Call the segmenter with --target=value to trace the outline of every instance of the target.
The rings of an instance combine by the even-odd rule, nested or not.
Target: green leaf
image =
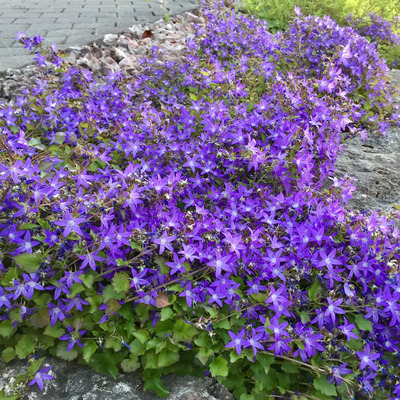
[[[39,253],[24,253],[13,257],[15,263],[25,271],[29,273],[33,273],[37,271],[43,261],[43,254]]]
[[[310,322],[310,318],[309,313],[305,312],[307,311],[302,311],[299,313],[301,320],[301,321],[304,325],[305,324],[308,322]]]
[[[246,394],[244,393],[240,396],[239,400],[255,400],[255,396],[251,394]]]
[[[160,368],[166,367],[170,365],[172,365],[179,361],[179,352],[174,352],[170,350],[166,349],[164,349],[159,353],[157,362],[157,366]]]
[[[221,329],[228,330],[230,329],[230,325],[228,319],[225,319],[223,320],[213,324],[213,327],[216,329]]]
[[[213,377],[217,376],[221,376],[226,377],[228,374],[228,363],[226,359],[221,356],[219,356],[215,358],[215,360],[210,364],[209,368],[210,372]]]
[[[84,361],[85,360],[87,364],[88,363],[90,362],[92,356],[98,348],[98,346],[95,340],[88,340],[84,342],[84,347],[82,351]]]
[[[281,366],[282,371],[287,373],[290,374],[294,374],[299,372],[299,368],[298,365],[293,362],[288,361],[284,361],[280,366]]]
[[[161,321],[164,321],[170,319],[174,314],[173,310],[169,307],[168,307],[161,309]]]
[[[160,378],[161,376],[161,372],[157,370],[153,370],[149,369],[143,372],[144,386],[144,390],[151,390],[155,391],[158,396],[162,397],[166,397],[168,396],[170,392],[168,390],[164,385]]]
[[[316,299],[318,294],[321,289],[321,286],[317,278],[315,281],[308,291],[308,296],[310,300],[314,300]]]
[[[209,334],[207,333],[209,332],[202,332],[198,338],[197,336],[194,340],[194,342],[197,346],[202,347],[211,348],[212,344],[212,342]]]
[[[27,230],[39,227],[39,225],[31,223],[27,223],[23,224],[20,228],[20,230]]]
[[[197,329],[183,320],[181,319],[180,319],[176,321],[174,328],[174,334],[173,336],[175,340],[185,342],[190,342],[192,339],[197,333]]]
[[[329,396],[337,396],[337,393],[336,388],[334,384],[330,384],[326,376],[325,377],[324,375],[317,378],[315,378],[313,383],[315,388],[316,389],[320,391],[322,393]]]
[[[146,348],[145,344],[143,344],[137,339],[135,339],[130,345],[132,354],[139,356],[144,354],[146,350]]]
[[[200,348],[196,355],[196,356],[203,365],[206,365],[207,362],[210,357],[214,355],[214,351],[209,348]]]
[[[103,302],[106,303],[109,299],[114,298],[112,299],[120,300],[124,298],[124,294],[122,293],[117,293],[113,287],[112,285],[108,285],[103,289],[102,296]]]
[[[161,256],[156,256],[154,259],[155,263],[160,267],[160,272],[163,274],[168,274],[170,270],[170,269],[166,264],[166,263],[168,260]]]
[[[93,275],[83,274],[78,277],[82,280],[82,281],[84,285],[88,288],[92,288],[94,280],[94,279]]]
[[[89,364],[95,371],[99,373],[108,375],[114,379],[118,376],[118,369],[109,351],[99,354],[94,354],[91,358]]]
[[[106,302],[107,306],[105,313],[108,316],[110,316],[118,311],[121,307],[117,299],[111,298]]]
[[[112,280],[112,285],[117,293],[126,293],[130,288],[130,280],[128,274],[125,272],[119,272],[114,275],[114,276]]]
[[[350,339],[350,340],[345,343],[346,347],[352,350],[357,351],[361,349],[363,345],[363,341],[361,339],[357,340],[353,338]]]
[[[3,285],[8,286],[12,285],[14,280],[18,278],[18,269],[16,268],[10,268],[0,281]]]
[[[39,369],[43,363],[45,359],[45,357],[42,357],[42,358],[31,360],[32,363],[30,364],[28,368],[28,372],[29,376],[33,377]]]
[[[27,335],[26,335],[18,342],[15,348],[18,358],[23,359],[27,357],[29,355],[34,353],[35,349],[34,341],[32,337]]]
[[[129,359],[124,359],[121,363],[121,367],[123,371],[127,373],[136,371],[136,370],[140,368],[140,364],[138,361],[137,357],[130,355]]]
[[[8,347],[4,349],[2,353],[2,357],[6,363],[14,359],[16,355],[15,349],[11,347]]]
[[[144,329],[140,329],[132,333],[143,345],[147,340],[148,342],[149,336],[149,332],[146,330]]]
[[[78,355],[78,351],[74,348],[72,348],[69,352],[67,349],[68,343],[69,342],[65,341],[61,342],[57,345],[56,354],[58,357],[64,360],[69,361],[74,360]]]
[[[357,314],[355,317],[355,322],[359,329],[366,331],[372,332],[372,325],[370,320],[363,318],[365,317],[361,314]]]
[[[11,322],[12,321],[7,320],[0,323],[0,335],[4,337],[8,337],[11,336],[11,335],[14,330],[14,328]]]
[[[34,328],[41,328],[46,327],[49,323],[49,316],[48,309],[46,306],[45,308],[41,308],[34,313],[30,318],[29,320],[31,324]]]

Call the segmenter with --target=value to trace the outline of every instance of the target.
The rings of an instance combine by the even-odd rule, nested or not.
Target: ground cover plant
[[[398,19],[400,14],[400,3],[394,0],[390,1],[350,0],[341,0],[333,2],[329,1],[297,0],[264,0],[260,1],[256,0],[244,0],[242,6],[244,11],[255,15],[268,21],[268,29],[272,31],[283,30],[288,29],[293,19],[295,6],[300,7],[304,15],[316,15],[322,17],[326,15],[333,19],[341,26],[349,26],[355,29],[359,35],[366,37],[371,42],[376,44],[380,56],[383,57],[392,68],[399,68],[400,50],[400,28]]]
[[[3,397],[18,399],[28,384],[41,387],[52,378],[50,366],[42,366],[45,353],[84,363],[115,378],[119,371],[142,370],[145,388],[167,396],[160,376],[168,373],[210,375],[222,383],[239,399],[396,399],[400,397],[399,370],[400,304],[398,215],[366,210],[361,213],[345,208],[354,188],[350,178],[334,179],[331,189],[324,189],[324,182],[333,175],[336,157],[348,138],[355,135],[386,134],[388,125],[399,121],[386,64],[369,42],[350,28],[340,28],[331,18],[303,17],[301,13],[285,33],[270,35],[265,22],[239,16],[217,4],[205,9],[206,27],[188,42],[185,62],[162,62],[157,48],[153,57],[143,62],[145,74],[129,78],[110,73],[105,84],[98,84],[90,71],[63,64],[57,49],[40,50],[41,38],[18,37],[25,46],[35,50],[37,63],[53,62],[53,73],[44,74],[34,87],[12,105],[0,108],[0,230],[0,348],[4,361],[30,358],[28,372],[3,389]]]

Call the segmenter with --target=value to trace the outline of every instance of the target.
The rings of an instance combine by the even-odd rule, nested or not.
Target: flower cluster
[[[190,355],[228,386],[238,398],[248,392],[258,396],[288,393],[300,385],[316,395],[367,398],[374,391],[396,396],[399,359],[400,289],[399,270],[400,248],[397,215],[372,211],[357,213],[344,207],[354,188],[349,177],[334,181],[332,188],[323,190],[324,182],[333,175],[336,158],[347,137],[365,133],[371,125],[384,135],[389,121],[397,122],[392,103],[393,90],[388,82],[388,70],[374,48],[350,29],[341,28],[328,18],[298,17],[286,34],[270,35],[261,21],[238,16],[218,6],[205,10],[206,28],[188,41],[185,63],[160,62],[156,48],[152,59],[144,60],[145,74],[127,79],[112,72],[100,86],[88,70],[62,66],[58,83],[43,77],[13,105],[0,108],[0,252],[0,333],[7,338],[6,346],[26,356],[27,341],[38,350],[48,350],[67,359],[79,358],[114,375],[118,365],[128,372],[142,366],[149,383]],[[50,378],[44,370],[38,372],[35,382]],[[296,386],[286,375],[296,374]],[[225,365],[230,359],[229,378]]]
[[[378,49],[384,56],[387,60],[389,65],[394,68],[394,67],[398,66],[398,62],[400,57],[400,38],[399,34],[400,28],[400,17],[394,17],[392,21],[388,21],[379,15],[370,12],[370,15],[364,18],[355,18],[350,15],[345,21],[360,35],[367,38],[371,41],[377,44]]]

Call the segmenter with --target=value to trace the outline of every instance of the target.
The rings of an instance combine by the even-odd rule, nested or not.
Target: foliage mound
[[[241,2],[243,10],[251,14],[268,21],[269,28],[275,30],[284,30],[288,28],[292,20],[294,8],[299,6],[305,15],[313,15],[321,17],[328,15],[340,25],[345,25],[347,19],[350,14],[357,18],[366,18],[370,13],[379,14],[383,19],[391,20],[400,13],[400,4],[395,0],[337,0],[335,1],[323,0],[318,1],[306,0],[243,0]]]
[[[400,49],[399,40],[400,29],[398,17],[400,13],[400,3],[394,0],[339,0],[334,2],[325,0],[321,1],[299,0],[243,0],[242,5],[244,11],[253,15],[255,15],[268,21],[268,29],[272,31],[283,30],[287,30],[293,21],[295,6],[300,7],[304,15],[330,16],[335,22],[341,26],[349,26],[355,29],[358,34],[365,37],[377,45],[378,52],[392,68],[399,68]]]
[[[338,152],[347,138],[373,128],[377,134],[385,134],[389,122],[398,122],[398,113],[392,104],[393,90],[388,81],[388,71],[373,47],[351,30],[343,31],[331,20],[298,16],[287,34],[270,35],[264,22],[235,15],[218,5],[205,9],[206,25],[193,40],[188,39],[186,59],[182,63],[162,62],[156,48],[152,59],[144,61],[145,74],[127,79],[118,73],[108,75],[106,84],[98,84],[90,71],[63,64],[57,49],[40,50],[35,59],[41,64],[53,62],[54,71],[38,80],[37,85],[11,105],[0,108],[0,228],[0,329],[2,356],[5,361],[29,358],[33,361],[26,374],[2,391],[17,399],[27,383],[42,386],[52,376],[49,366],[41,367],[45,353],[84,363],[115,378],[119,371],[142,370],[146,388],[164,396],[168,394],[160,378],[165,373],[212,375],[241,400],[274,398],[293,399],[398,399],[400,298],[398,215],[348,210],[345,206],[354,188],[350,178],[334,179],[331,189],[323,190],[323,183],[332,176]],[[20,36],[22,42],[37,50],[42,39]],[[325,46],[322,50],[308,33],[325,36]],[[361,59],[349,62],[350,52]]]

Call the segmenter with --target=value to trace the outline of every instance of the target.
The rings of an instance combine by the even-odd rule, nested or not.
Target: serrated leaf
[[[223,319],[225,320],[222,320],[213,324],[214,329],[221,329],[228,330],[230,329],[230,325],[228,319]]]
[[[320,283],[317,278],[310,288],[309,288],[308,292],[308,296],[310,300],[315,300],[317,296],[317,295],[321,289],[321,287]]]
[[[50,321],[49,315],[48,308],[46,307],[35,311],[33,315],[31,316],[29,320],[31,324],[34,328],[41,328],[46,327],[49,323],[49,319]]]
[[[140,329],[132,333],[142,344],[149,340],[149,333],[147,330],[143,329]]]
[[[8,347],[4,349],[2,353],[2,357],[6,363],[14,359],[16,355],[15,349],[11,347]]]
[[[82,274],[78,276],[82,281],[84,285],[88,288],[92,288],[94,280],[94,279],[93,275],[86,274]]]
[[[215,360],[210,364],[209,368],[210,372],[213,377],[220,376],[226,377],[228,374],[228,364],[227,360],[220,356],[219,356],[215,358]]]
[[[302,323],[305,324],[311,320],[309,315],[310,314],[305,311],[302,311],[299,313],[300,317]]]
[[[113,287],[112,285],[108,285],[103,289],[102,296],[103,302],[106,303],[109,299],[114,298],[112,299],[120,300],[124,298],[124,294],[122,293],[117,293]]]
[[[37,272],[40,266],[43,261],[43,254],[41,253],[24,253],[13,257],[13,259],[17,265],[25,271],[29,273],[32,273]]]
[[[68,343],[69,342],[65,341],[61,342],[57,345],[56,354],[58,357],[64,360],[69,361],[74,360],[78,355],[78,351],[74,348],[72,348],[69,352],[67,349]]]
[[[336,388],[334,384],[330,384],[326,376],[321,376],[319,377],[314,379],[314,382],[313,382],[315,389],[328,396],[337,396],[337,393]]]
[[[11,321],[8,320],[0,322],[0,335],[4,337],[10,337],[14,330],[14,328],[12,324]]]
[[[105,353],[92,355],[89,365],[97,372],[102,374],[106,374],[116,380],[118,373],[118,369],[110,353],[106,352]]]
[[[158,396],[162,397],[166,397],[168,396],[170,392],[168,390],[164,385],[160,378],[161,374],[161,372],[153,370],[148,370],[143,372],[144,384],[144,390],[151,390],[155,391]]]
[[[357,340],[353,338],[350,339],[350,340],[345,343],[346,347],[352,350],[357,351],[361,349],[363,345],[363,341],[361,339]]]
[[[372,332],[372,325],[370,320],[363,318],[365,317],[361,314],[357,314],[355,317],[355,322],[359,329],[362,330]]]
[[[165,321],[171,318],[174,314],[173,310],[172,309],[168,307],[161,310],[161,321]]]
[[[290,374],[294,374],[299,372],[300,371],[298,365],[297,366],[294,362],[286,361],[280,365],[282,370],[283,371]]]
[[[112,280],[112,285],[116,292],[119,293],[126,293],[130,288],[130,280],[128,274],[125,272],[119,272],[114,275],[114,276]]]
[[[207,362],[210,357],[214,355],[214,351],[209,348],[200,348],[196,355],[196,356],[203,365],[206,365]]]
[[[108,300],[107,299],[106,305],[107,303],[107,309],[106,307],[105,314],[108,316],[110,316],[118,311],[121,307],[117,299],[112,298]]]
[[[88,340],[84,342],[84,347],[82,351],[83,358],[88,364],[90,361],[92,356],[98,348],[98,347],[97,343],[93,340]]]
[[[164,349],[159,353],[157,361],[157,366],[160,368],[166,367],[170,365],[172,365],[179,361],[179,352],[174,352],[167,349]]]
[[[66,331],[62,328],[56,326],[58,325],[54,325],[53,327],[49,325],[47,325],[44,331],[44,334],[50,337],[54,338],[58,338],[64,334],[65,332]]]
[[[154,262],[160,267],[160,272],[163,274],[168,274],[170,270],[170,268],[166,265],[167,259],[161,256],[157,256],[154,258]]]
[[[130,342],[131,352],[131,353],[137,356],[140,356],[144,354],[146,350],[146,346],[137,339],[135,339],[131,344]]]
[[[15,348],[16,353],[18,357],[18,358],[23,359],[27,357],[28,355],[33,354],[35,350],[35,346],[34,341],[32,337],[27,335],[27,336],[22,337],[17,344]]]
[[[129,359],[124,359],[121,363],[121,367],[123,371],[127,373],[136,371],[136,370],[140,368],[140,364],[138,361],[137,357],[131,355]]]
[[[177,320],[174,326],[174,334],[173,336],[176,341],[189,342],[190,342],[193,337],[197,334],[197,329],[180,318],[179,320]]]

